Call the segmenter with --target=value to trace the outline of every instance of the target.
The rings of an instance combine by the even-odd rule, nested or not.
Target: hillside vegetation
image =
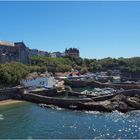
[[[4,64],[0,64],[0,85],[6,84],[15,85],[19,84],[19,83],[21,79],[26,77],[28,73],[32,72],[36,72],[41,73],[46,71],[47,70],[50,72],[64,72],[71,71],[72,68],[80,71],[82,74],[88,71],[90,72],[105,71],[116,69],[120,70],[123,74],[128,76],[128,75],[140,77],[140,57],[126,58],[121,58],[117,59],[113,58],[107,58],[96,60],[98,59],[92,59],[72,58],[69,57],[65,58],[52,58],[35,56],[31,58],[31,64],[29,65],[25,65],[17,62],[13,62]]]
[[[117,58],[119,59],[114,58],[110,58],[110,57],[102,59],[91,59],[73,58],[69,57],[65,58],[57,58],[39,57],[40,56],[36,57],[36,56],[31,58],[31,65],[36,66],[43,66],[48,67],[48,71],[50,67],[51,68],[53,68],[49,70],[58,71],[62,71],[62,72],[66,71],[70,71],[72,67],[73,68],[76,69],[80,71],[89,71],[91,72],[104,71],[116,69],[122,70],[120,71],[125,72],[131,73],[138,74],[140,73],[140,57],[126,58]]]

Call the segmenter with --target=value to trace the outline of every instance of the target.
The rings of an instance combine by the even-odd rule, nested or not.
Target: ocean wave
[[[80,110],[71,110],[78,113],[93,114],[95,115],[99,114],[102,114],[102,112],[96,111],[88,111],[84,110],[86,111]]]
[[[45,108],[50,108],[56,110],[64,110],[64,108],[61,108],[55,105],[51,105],[43,104],[39,104],[40,107]]]
[[[0,114],[0,120],[4,120],[4,118],[2,114]]]
[[[84,113],[91,114],[101,114],[101,112],[97,111],[84,111]]]
[[[58,110],[64,110],[64,108],[59,108],[61,107],[55,106],[57,107],[53,109]]]

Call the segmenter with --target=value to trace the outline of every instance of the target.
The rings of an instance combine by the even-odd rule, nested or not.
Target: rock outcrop
[[[106,111],[112,111],[117,110],[123,112],[125,112],[135,110],[140,110],[140,90],[134,89],[133,90],[129,90],[117,93],[113,95],[109,95],[101,97],[92,98],[95,103],[96,101],[96,105],[99,104],[103,106],[105,109],[106,107]],[[94,109],[94,106],[93,107]]]

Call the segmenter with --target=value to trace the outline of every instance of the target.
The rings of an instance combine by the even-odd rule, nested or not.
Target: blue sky
[[[36,48],[41,50],[52,51],[63,51],[67,48],[72,47],[76,47],[80,49],[80,53],[81,57],[85,58],[93,58],[116,57],[127,57],[140,56],[140,2],[97,2],[93,1],[87,2],[55,2],[57,1],[49,2],[12,2],[0,2],[0,40],[5,40],[14,42],[23,40],[28,47],[32,48]]]

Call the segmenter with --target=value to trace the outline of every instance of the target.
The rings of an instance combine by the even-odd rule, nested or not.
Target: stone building
[[[75,57],[79,57],[80,55],[79,49],[75,48],[68,48],[70,49],[65,49],[65,54],[66,56]]]
[[[49,57],[49,53],[47,51],[43,51],[36,49],[29,49],[29,55],[30,57],[35,56],[44,56]]]
[[[65,55],[65,53],[57,52],[53,52],[48,55],[53,58],[58,58],[66,56]]]
[[[17,42],[13,43],[9,42],[0,41],[0,63],[12,62],[13,61],[20,62],[24,64],[28,64],[29,62],[28,52],[28,48],[26,46],[23,42]]]

